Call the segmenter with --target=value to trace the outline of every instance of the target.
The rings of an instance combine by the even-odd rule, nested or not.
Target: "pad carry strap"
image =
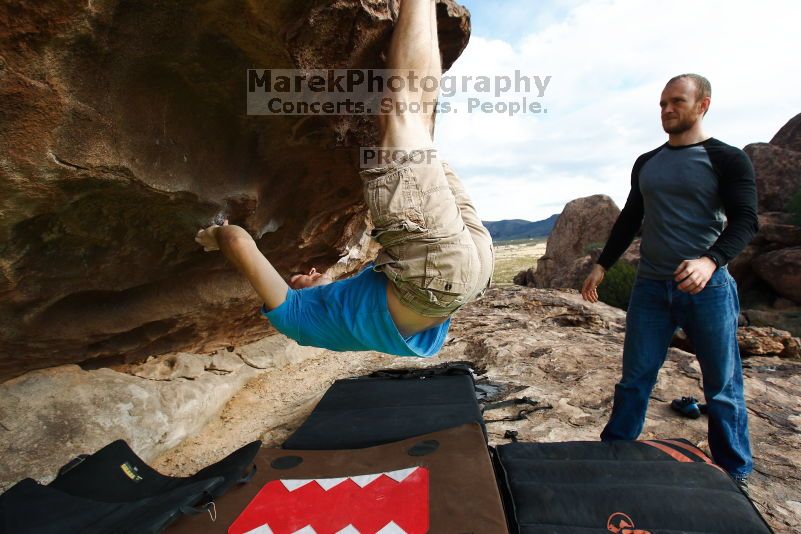
[[[66,473],[74,468],[90,456],[87,454],[81,454],[62,466],[59,470],[57,475],[60,476]]]
[[[209,513],[212,521],[216,521],[216,506],[213,500],[199,506],[194,506],[184,505],[180,507],[180,511],[183,515],[190,516],[196,515],[205,512]]]

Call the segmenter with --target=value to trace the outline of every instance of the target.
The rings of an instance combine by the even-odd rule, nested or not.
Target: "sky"
[[[551,77],[541,98],[532,82],[532,92],[505,92],[499,98],[472,88],[445,99],[457,113],[440,113],[435,140],[440,152],[459,173],[483,220],[519,219],[540,220],[560,211],[569,200],[595,194],[608,194],[622,208],[629,190],[631,168],[637,156],[666,142],[659,118],[659,96],[667,80],[678,73],[697,72],[711,80],[713,104],[704,121],[706,133],[739,148],[754,142],[768,142],[789,119],[801,112],[801,71],[798,67],[798,54],[801,49],[801,0],[658,2],[637,0],[461,0],[472,13],[473,34],[466,50],[448,74],[461,81],[468,76],[513,76],[517,69],[525,76]],[[470,98],[496,103],[520,102],[525,97],[540,104],[540,112],[523,114],[484,113],[468,109]]]

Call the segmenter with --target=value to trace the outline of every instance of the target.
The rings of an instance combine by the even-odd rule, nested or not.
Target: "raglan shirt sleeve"
[[[749,158],[745,152],[734,147],[727,146],[719,149],[715,147],[709,150],[709,155],[720,181],[720,193],[728,224],[716,241],[704,255],[710,256],[720,266],[726,265],[739,254],[752,239],[758,230],[757,193],[754,168]]]
[[[644,163],[652,153],[640,156],[635,163],[632,171],[631,182],[631,189],[624,207],[613,226],[606,244],[597,262],[607,271],[612,267],[632,243],[635,236],[641,227],[644,215],[644,201],[639,186],[639,172]]]
[[[277,330],[286,336],[298,342],[300,341],[300,322],[302,307],[302,296],[301,291],[289,288],[284,303],[272,310],[268,310],[265,304],[262,306],[260,311],[270,322]]]

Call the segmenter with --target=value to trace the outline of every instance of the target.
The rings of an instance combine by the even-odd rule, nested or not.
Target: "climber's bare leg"
[[[391,100],[393,113],[379,115],[381,148],[408,151],[433,149],[432,133],[442,71],[437,29],[435,0],[400,0],[400,6],[398,20],[389,46],[386,68],[394,74],[406,78],[405,89],[397,92],[387,89],[383,97]],[[388,308],[401,334],[405,336],[425,330],[446,320],[441,317],[434,318],[421,315],[401,303],[390,283],[387,288]],[[437,84],[424,84],[423,79],[430,76],[435,78]],[[440,166],[435,158],[430,164]],[[395,112],[400,108],[404,110],[399,113]]]
[[[435,0],[400,0],[400,13],[388,50],[387,69],[408,78],[404,90],[396,92],[387,89],[384,97],[392,99],[394,112],[402,108],[406,111],[379,115],[379,123],[382,148],[425,149],[433,147],[432,133],[442,71],[437,26]],[[438,83],[422,83],[426,77],[433,77]],[[418,108],[411,111],[409,106]],[[410,73],[416,78],[411,79]]]

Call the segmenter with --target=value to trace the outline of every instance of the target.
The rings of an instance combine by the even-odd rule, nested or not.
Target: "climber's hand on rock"
[[[199,231],[195,237],[195,241],[202,246],[203,246],[205,252],[216,251],[220,249],[217,237],[217,233],[221,227],[220,225],[212,225]],[[223,226],[228,226],[228,220],[224,220]]]
[[[599,264],[595,264],[591,272],[587,277],[582,288],[581,292],[583,299],[589,302],[594,303],[598,302],[599,298],[597,290],[605,275],[605,269]]]

